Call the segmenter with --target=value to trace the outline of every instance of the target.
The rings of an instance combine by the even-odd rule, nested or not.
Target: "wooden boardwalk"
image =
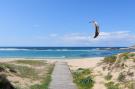
[[[52,80],[50,84],[49,89],[77,89],[76,85],[73,83],[73,79],[70,71],[68,65],[64,62],[57,62],[55,65],[55,67],[53,71],[52,78]]]

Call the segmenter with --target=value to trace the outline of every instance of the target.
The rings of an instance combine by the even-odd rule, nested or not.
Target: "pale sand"
[[[0,62],[6,62],[18,60],[45,60],[49,62],[61,61],[66,62],[70,65],[77,66],[78,66],[82,67],[80,66],[85,67],[92,67],[93,66],[98,62],[104,58],[105,57],[95,57],[91,58],[87,58],[75,59],[52,59],[38,58],[0,58]]]
[[[79,68],[92,68],[96,67],[99,62],[104,58],[102,57],[95,57],[93,58],[88,58],[76,59],[68,60],[64,60],[67,62],[71,69],[74,69],[72,70]]]

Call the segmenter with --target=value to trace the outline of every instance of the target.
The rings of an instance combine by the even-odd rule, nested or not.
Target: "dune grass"
[[[105,77],[106,80],[108,81],[112,79],[112,75],[108,73]]]
[[[128,88],[131,89],[135,89],[135,80],[133,81],[129,81],[127,85]]]
[[[118,58],[119,62],[124,61],[125,61],[131,58],[131,60],[132,58],[135,63],[135,53],[131,53],[125,52],[127,53],[121,53],[119,56],[119,60]],[[112,55],[112,56],[105,57],[102,61],[102,63],[111,64],[112,64],[116,61],[117,57],[116,55]]]
[[[73,72],[73,77],[74,81],[78,87],[78,89],[92,89],[92,88],[94,85],[94,81],[91,75],[91,71],[88,69],[79,68],[78,70],[74,71]]]
[[[120,56],[120,58],[123,58],[125,60],[129,59],[130,57],[128,52],[124,53],[123,52]]]
[[[47,61],[37,60],[17,60],[14,62],[21,64],[26,64],[34,66],[42,66],[48,63],[45,62]]]
[[[11,69],[17,72],[15,74],[18,76],[25,78],[30,78],[35,79],[37,76],[37,74],[35,70],[33,69],[35,68],[24,66],[11,64],[6,64],[8,63],[4,64],[6,63],[0,63],[0,66],[5,68],[6,69]]]
[[[130,53],[129,56],[131,57],[135,57],[135,53]]]
[[[106,89],[120,89],[119,86],[119,84],[115,84],[114,82],[109,82],[104,85],[108,88]]]
[[[25,88],[20,85],[16,84],[20,82],[18,81],[15,85],[16,89],[48,89],[48,86],[51,80],[51,74],[53,70],[54,66],[54,64],[48,63],[46,61],[34,60],[18,60],[16,61],[15,61],[7,63],[0,63],[0,67],[3,68],[4,68],[5,74],[8,76],[12,74],[14,74],[14,76],[19,77],[22,79],[28,79],[33,82],[35,81],[39,81],[39,83],[35,83],[31,85],[28,85],[28,87],[25,87]],[[11,71],[8,70],[13,70]],[[28,66],[29,65],[31,66]]]
[[[106,57],[102,60],[102,63],[111,64],[113,64],[116,60],[117,57],[114,55]]]
[[[41,82],[41,84],[36,84],[31,86],[30,89],[48,89],[49,85],[51,81],[51,75],[54,68],[54,65],[51,65],[48,70],[48,73],[45,75],[44,76]]]
[[[120,73],[117,79],[119,82],[125,82],[126,75],[125,75],[122,73]]]

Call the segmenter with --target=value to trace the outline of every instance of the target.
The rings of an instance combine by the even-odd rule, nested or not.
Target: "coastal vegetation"
[[[88,60],[80,60],[79,62],[77,61],[73,61],[74,63],[69,62],[69,64],[73,74],[74,84],[75,82],[78,87],[78,89],[112,89],[135,89],[135,56],[135,52],[128,52],[124,53],[121,53],[114,55],[102,58],[100,59],[102,60],[96,60],[91,58],[91,60],[87,59]],[[81,68],[77,68],[81,66]],[[74,64],[75,63],[77,64]]]
[[[51,76],[53,69],[54,66],[51,66],[49,69],[47,74],[45,74],[43,75],[47,77],[44,77],[42,81],[41,80],[41,84],[36,84],[31,86],[30,89],[48,89],[49,85],[49,84],[51,81]]]
[[[0,63],[0,76],[5,75],[6,77],[15,88],[16,89],[48,89],[48,86],[51,80],[51,75],[54,65],[53,63],[48,63],[47,61],[35,60],[15,60],[17,61],[1,62]]]
[[[73,71],[73,77],[74,81],[78,87],[78,89],[92,89],[92,88],[94,85],[94,80],[92,75],[90,74],[92,73],[91,70],[87,69],[80,68],[78,69]]]
[[[112,76],[112,75],[108,73],[105,77],[106,80],[111,80]]]
[[[106,81],[110,81],[106,83],[105,84],[106,88],[109,89],[135,89],[135,82],[134,78],[135,74],[134,67],[135,69],[135,54],[134,52],[131,52],[127,53],[122,53],[120,54],[107,57],[104,58],[101,63],[102,68],[105,74],[106,73],[108,74],[104,76],[106,77],[104,77]]]
[[[42,64],[42,66],[46,64],[46,62],[42,60],[37,60],[39,61],[35,60],[15,60],[17,61],[13,61],[20,64],[25,64],[26,65],[27,64],[33,66],[41,66]]]
[[[113,64],[116,60],[117,57],[114,55],[106,57],[105,57],[103,61],[102,59],[102,63],[111,64]]]
[[[118,79],[119,82],[124,82],[126,77],[123,73],[120,73],[117,79]]]
[[[135,57],[135,53],[130,53],[126,52],[128,53],[123,53],[116,55],[109,56],[104,58],[102,61],[102,63],[110,64],[114,64],[115,62],[120,62],[124,60],[133,59],[134,61]],[[120,61],[118,61],[118,60],[119,60]]]
[[[120,89],[119,86],[119,84],[115,84],[114,82],[109,82],[104,85],[108,88],[106,89]]]

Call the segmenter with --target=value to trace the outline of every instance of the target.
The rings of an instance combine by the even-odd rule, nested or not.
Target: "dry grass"
[[[15,61],[3,63],[0,63],[0,67],[4,69],[4,71],[0,72],[0,73],[4,73],[15,87],[18,89],[47,89],[50,81],[51,81],[51,73],[53,69],[54,65],[53,63],[47,63],[46,61],[38,60],[17,60]]]
[[[13,62],[21,64],[27,64],[33,66],[42,66],[47,64],[46,61],[40,60],[18,60]]]

